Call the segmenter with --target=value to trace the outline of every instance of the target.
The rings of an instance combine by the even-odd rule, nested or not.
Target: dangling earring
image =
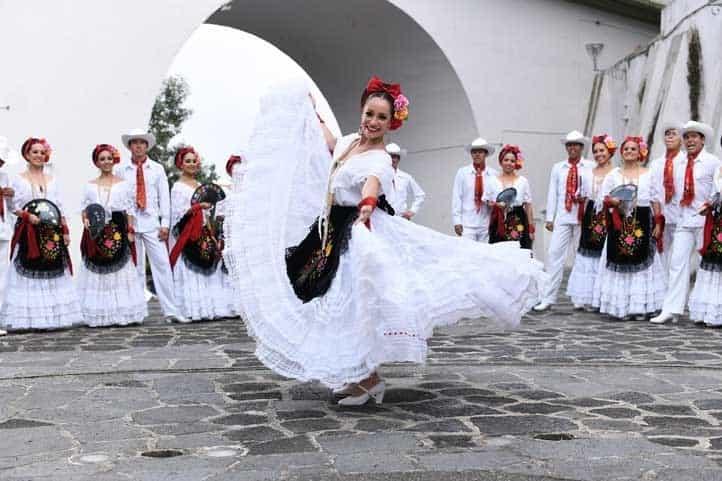
[[[363,127],[364,126],[360,125],[358,131],[358,135],[361,136],[362,136],[363,132]]]

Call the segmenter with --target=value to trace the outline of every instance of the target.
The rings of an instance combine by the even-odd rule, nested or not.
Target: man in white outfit
[[[697,255],[696,248],[700,245],[705,219],[699,212],[704,202],[708,200],[714,188],[714,177],[721,160],[704,150],[706,139],[713,139],[713,130],[709,125],[695,121],[689,121],[682,127],[682,135],[687,155],[674,165],[674,195],[680,207],[679,216],[674,234],[670,260],[669,280],[662,311],[659,315],[649,320],[658,325],[670,321],[676,322],[678,316],[684,312],[689,291],[691,264],[692,255]]]
[[[141,129],[136,129],[122,136],[122,142],[131,152],[131,161],[118,166],[116,174],[128,181],[135,195],[136,243],[139,282],[145,287],[146,282],[145,263],[146,249],[149,259],[156,293],[167,321],[190,322],[181,315],[173,295],[173,278],[167,244],[169,233],[170,211],[170,198],[168,181],[163,166],[147,157],[147,151],[155,145],[155,137]]]
[[[417,214],[425,198],[425,193],[412,176],[398,167],[401,160],[406,154],[406,150],[394,143],[391,143],[386,146],[386,150],[391,157],[394,170],[394,176],[393,183],[394,191],[388,200],[395,212],[395,215],[405,217],[408,221]],[[409,206],[409,197],[411,201]]]
[[[666,149],[665,155],[658,157],[651,162],[649,167],[655,180],[655,184],[661,194],[662,212],[665,218],[664,236],[662,240],[663,250],[662,258],[664,262],[665,271],[668,272],[670,263],[673,240],[673,235],[676,229],[680,214],[680,196],[675,196],[675,171],[681,166],[682,170],[686,164],[686,153],[682,148],[682,123],[668,122],[663,125],[664,141]]]
[[[10,185],[9,177],[6,172],[0,170],[0,203],[2,203],[0,211],[0,303],[2,302],[6,279],[6,272],[9,266],[9,247],[13,234],[15,217],[12,212],[12,207],[9,200],[15,195]],[[1,169],[10,158],[11,151],[6,138],[0,136],[0,167]],[[0,336],[7,335],[6,331],[0,329]]]
[[[499,174],[495,170],[487,167],[486,160],[496,149],[483,138],[477,138],[465,148],[472,158],[472,163],[460,168],[457,172],[454,183],[452,195],[452,218],[456,234],[479,242],[488,242],[488,231],[490,216],[490,207],[482,200],[485,188],[490,185],[491,180]]]
[[[580,226],[580,219],[583,212],[583,203],[579,196],[583,178],[591,176],[594,163],[582,157],[583,151],[590,141],[580,131],[571,131],[561,141],[565,146],[568,156],[567,160],[558,162],[552,167],[548,191],[545,228],[552,233],[546,261],[545,269],[550,277],[541,301],[533,310],[540,311],[546,310],[557,301],[558,292],[561,286],[564,267],[570,245],[577,236]]]

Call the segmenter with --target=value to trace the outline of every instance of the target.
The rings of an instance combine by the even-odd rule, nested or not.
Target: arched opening
[[[363,85],[372,74],[401,83],[412,104],[410,122],[390,139],[403,145],[409,152],[401,167],[415,176],[427,193],[427,200],[416,220],[443,231],[450,230],[450,196],[456,163],[464,157],[462,146],[477,134],[476,124],[466,93],[450,62],[431,36],[412,18],[387,0],[353,0],[342,2],[319,0],[304,2],[302,8],[295,2],[260,0],[235,0],[222,5],[207,19],[206,23],[240,30],[265,40],[287,55],[306,71],[327,98],[343,133],[356,131],[358,122],[358,102]],[[269,79],[253,88],[263,91],[278,79]],[[223,58],[221,62],[234,62],[234,58]]]

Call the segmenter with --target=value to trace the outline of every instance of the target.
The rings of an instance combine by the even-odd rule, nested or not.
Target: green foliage
[[[702,93],[702,50],[699,32],[696,27],[692,27],[689,31],[688,50],[688,59],[687,64],[688,72],[687,79],[689,87],[690,114],[691,120],[700,120],[700,115],[699,106]]]
[[[174,156],[177,149],[184,146],[179,144],[171,145],[171,140],[180,133],[184,122],[192,115],[192,110],[185,107],[184,104],[189,94],[189,86],[183,78],[178,76],[171,76],[163,82],[162,90],[156,99],[153,107],[149,124],[149,131],[155,135],[156,145],[149,151],[149,156],[162,164],[166,172],[171,187],[179,177],[180,173],[174,164]],[[203,167],[198,177],[199,182],[213,182],[217,180],[218,176],[215,170],[215,165]]]

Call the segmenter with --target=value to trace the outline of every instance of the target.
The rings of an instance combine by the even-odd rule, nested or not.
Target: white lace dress
[[[115,325],[125,325],[142,322],[148,313],[142,285],[138,281],[137,271],[129,254],[125,264],[118,270],[100,273],[89,269],[85,262],[80,263],[78,292],[85,322],[88,326],[95,327]],[[128,182],[122,181],[112,186],[112,188],[100,187],[95,183],[87,182],[80,208],[84,209],[91,204],[95,203],[105,206],[107,223],[110,219],[113,212],[133,212],[135,191]]]
[[[232,232],[229,247],[235,260],[232,267],[243,272],[236,276],[249,332],[256,338],[256,355],[264,364],[281,375],[302,380],[318,380],[332,387],[366,378],[383,362],[424,362],[427,354],[427,341],[436,326],[454,323],[462,318],[488,317],[478,324],[516,326],[525,312],[538,302],[544,276],[542,266],[515,242],[491,246],[442,234],[377,209],[372,213],[370,230],[360,223],[353,226],[346,251],[341,253],[338,269],[326,294],[304,303],[296,296],[286,272],[285,248],[296,245],[308,234],[310,226],[322,210],[331,160],[304,86],[299,88],[277,89],[263,100],[248,150],[249,165],[240,199],[231,216]],[[393,172],[388,154],[382,151],[371,151],[348,158],[332,180],[336,204],[355,207],[361,199],[361,189],[368,175],[379,177],[382,193],[390,191]],[[344,151],[354,137],[350,136],[338,140],[336,155]]]
[[[223,276],[223,283],[232,293],[232,299],[234,303],[234,310],[242,317],[244,317],[243,310],[238,289],[239,281],[238,276],[242,275],[237,256],[234,257],[233,253],[227,246],[235,241],[230,239],[237,235],[241,235],[241,229],[234,229],[234,225],[229,219],[234,216],[240,205],[240,197],[242,190],[245,173],[247,169],[247,158],[244,158],[242,163],[237,163],[232,166],[232,185],[227,197],[223,204],[226,219],[224,223],[224,236],[226,240],[226,247],[223,252],[223,259],[229,274]]]
[[[594,289],[593,305],[599,307],[601,313],[605,313],[618,318],[622,318],[632,315],[645,315],[653,313],[661,309],[666,291],[667,282],[666,273],[662,263],[661,257],[656,250],[656,244],[652,243],[651,261],[647,267],[635,272],[624,272],[609,267],[607,260],[607,251],[610,240],[609,233],[599,263],[597,280]],[[652,181],[653,177],[649,170],[639,177],[637,185],[637,207],[651,207],[651,202],[659,200],[659,194]],[[614,187],[630,183],[630,179],[624,179],[620,168],[615,168],[605,177],[597,202],[601,210],[604,197],[608,195]]]
[[[0,316],[0,327],[10,330],[17,329],[53,329],[83,324],[83,318],[76,290],[69,270],[66,267],[60,277],[46,278],[29,277],[22,274],[16,262],[18,255],[17,247],[10,265],[7,270],[6,285]],[[28,202],[34,199],[45,198],[57,205],[63,215],[65,214],[57,182],[54,178],[47,185],[47,192],[41,192],[23,177],[18,175],[11,178],[11,186],[15,192],[12,202],[12,210],[19,210]]]
[[[567,285],[567,295],[571,298],[572,302],[575,306],[592,306],[597,308],[600,306],[594,304],[594,288],[598,274],[600,263],[600,258],[598,252],[596,256],[589,255],[577,249],[572,270]],[[599,176],[586,176],[590,179],[583,179],[582,192],[582,196],[594,200],[597,207],[597,200],[604,180],[607,174]]]
[[[220,262],[213,274],[207,275],[194,271],[188,264],[181,253],[173,269],[174,285],[174,295],[184,317],[194,320],[206,320],[237,316],[239,314],[234,301],[232,286],[228,279],[228,275],[222,272]],[[195,189],[184,183],[177,181],[171,190],[171,226],[175,226],[191,207],[191,198]],[[176,240],[175,236],[171,236],[171,250]],[[222,206],[217,206],[217,214],[222,214]]]
[[[722,267],[718,264],[712,264],[708,266],[705,262],[702,262],[696,274],[696,280],[688,301],[688,306],[690,317],[693,321],[700,321],[712,326],[722,326]],[[722,191],[722,171],[718,171],[715,181],[715,186],[714,193]],[[716,241],[711,247],[719,244],[719,240]]]

